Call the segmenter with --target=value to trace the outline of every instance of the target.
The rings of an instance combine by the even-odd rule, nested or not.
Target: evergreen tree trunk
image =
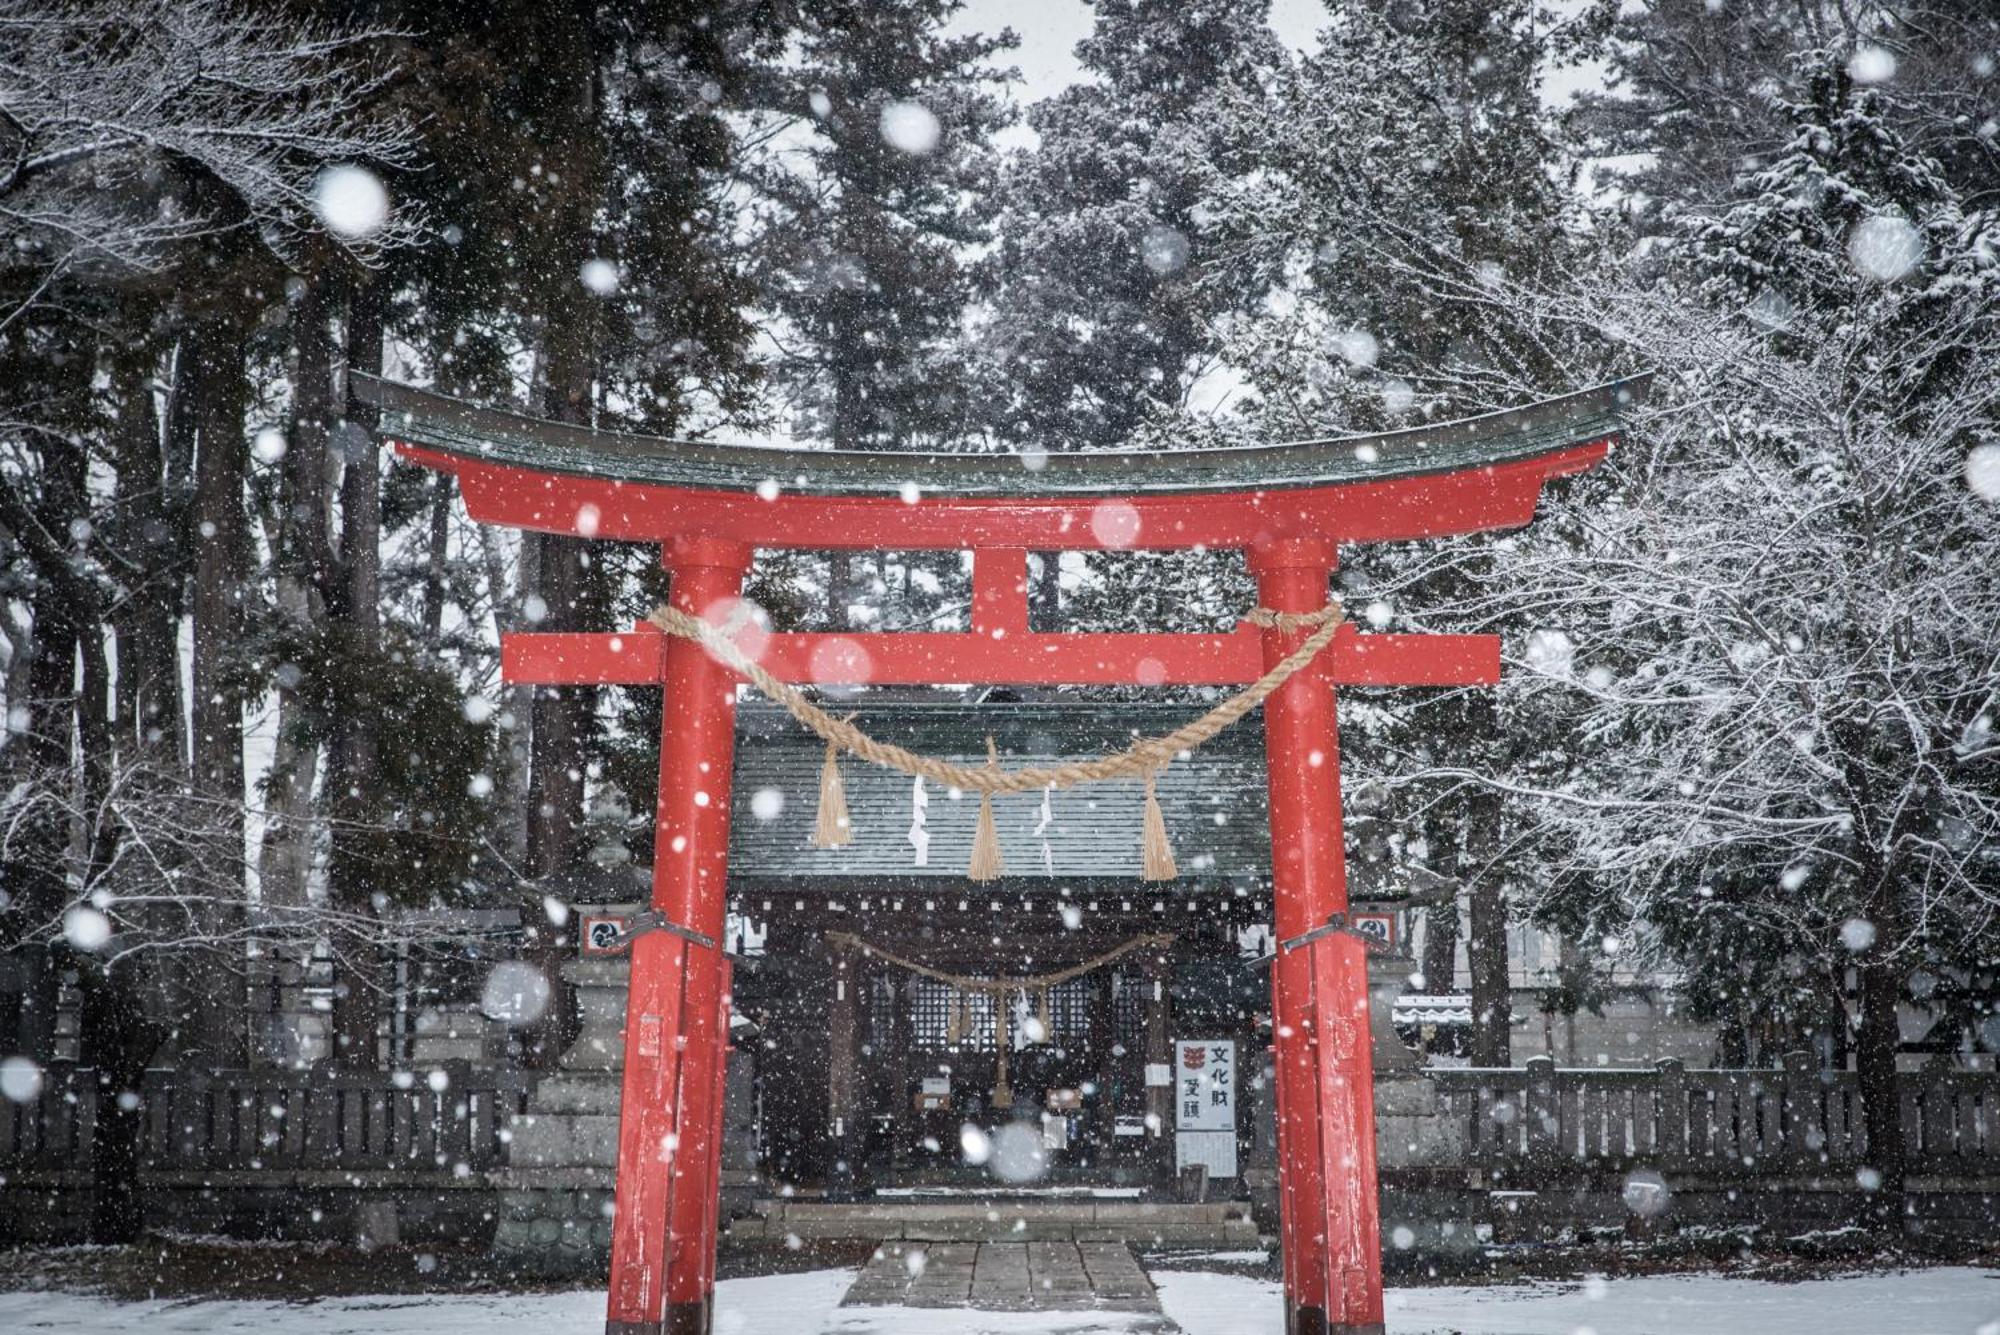
[[[342,652],[373,657],[380,649],[379,563],[381,496],[373,421],[354,421],[363,430],[340,433],[345,462],[341,492],[341,578],[337,601],[338,623],[335,632]],[[332,758],[334,831],[329,867],[329,897],[335,909],[367,921],[379,917],[377,874],[365,851],[366,830],[382,816],[372,799],[378,740],[373,720],[359,710],[346,710],[336,722],[334,754]],[[373,931],[352,933],[337,953],[333,1021],[333,1060],[345,1066],[367,1070],[380,1063],[379,1040],[387,978]],[[380,373],[384,330],[383,295],[377,284],[365,283],[352,295],[346,333],[346,362],[351,370]]]
[[[1511,1064],[1511,992],[1508,975],[1506,902],[1496,883],[1475,883],[1470,902],[1470,927],[1468,949],[1473,1019],[1472,1064],[1482,1067],[1505,1067]]]
[[[86,516],[87,456],[82,442],[70,431],[49,431],[38,441],[42,484],[32,506],[24,503],[11,480],[0,479],[0,519],[28,555],[36,579],[31,604],[33,639],[24,677],[25,696],[8,698],[8,707],[25,711],[25,728],[0,755],[27,783],[67,783],[75,770],[74,732],[88,710],[78,685],[78,654],[95,624],[95,588],[73,567],[67,541],[72,525]],[[34,933],[57,918],[72,895],[63,875],[73,833],[60,810],[38,805],[30,824],[11,832],[18,859],[0,865],[0,880],[14,900],[6,921]],[[17,1050],[44,1062],[54,1057],[63,952],[57,947],[8,941],[20,988],[10,1027]],[[80,341],[73,340],[60,365],[65,369],[64,400],[86,403],[94,361]],[[103,687],[102,677],[89,671],[87,649],[83,691]]]
[[[1423,990],[1432,994],[1448,994],[1456,982],[1456,953],[1459,929],[1459,913],[1455,893],[1452,898],[1433,904],[1425,910],[1426,937],[1420,968],[1424,979]]]
[[[582,862],[585,809],[585,742],[592,728],[597,693],[589,688],[537,687],[533,695],[528,797],[529,819],[527,858],[530,872],[546,894]],[[547,976],[552,1004],[520,1032],[528,1062],[539,1068],[553,1068],[572,1034],[570,991],[561,980],[560,967],[568,953],[548,923],[539,894],[523,905],[525,956]],[[567,297],[559,301],[547,328],[545,413],[557,421],[588,422],[592,380],[589,321],[575,300]],[[586,539],[546,533],[537,540],[537,588],[547,611],[543,629],[565,631],[586,629],[581,611],[589,546]]]
[[[1899,1003],[1903,986],[1902,970],[1888,955],[1903,935],[1891,894],[1880,890],[1871,899],[1868,918],[1875,931],[1874,943],[1857,958],[1860,1022],[1853,1046],[1867,1140],[1866,1166],[1880,1175],[1880,1185],[1870,1212],[1885,1230],[1899,1231],[1905,1226],[1907,1151],[1901,1107],[1897,1054],[1900,1047]]]
[[[146,1068],[162,1037],[164,1029],[151,1009],[137,966],[130,960],[108,969],[91,959],[80,970],[82,1005],[79,1054],[83,1064],[96,1070],[99,1094],[90,1168],[93,1192],[89,1239],[96,1244],[128,1243],[139,1237],[143,1222],[137,1179],[146,1113],[140,1104],[124,1107],[119,1096],[140,1091]]]
[[[1504,1067],[1511,1064],[1511,988],[1508,965],[1508,912],[1499,868],[1492,863],[1498,840],[1500,797],[1481,791],[1470,799],[1467,817],[1468,868],[1469,908],[1468,957],[1473,1016],[1472,1063],[1481,1067]]]
[[[179,497],[164,465],[160,419],[149,378],[155,359],[152,349],[141,348],[139,355],[114,360],[113,387],[119,416],[114,467],[116,492],[127,515],[128,543],[147,580],[114,613],[118,676],[118,716],[126,745],[168,770],[183,767],[184,711],[176,634],[185,548],[174,540],[183,523],[176,510]]]
[[[204,797],[219,847],[210,882],[216,889],[194,908],[197,939],[185,952],[186,1005],[180,1038],[183,1050],[216,1067],[241,1067],[245,1053],[245,992],[237,927],[243,914],[244,828],[243,688],[240,667],[232,661],[243,639],[247,544],[244,503],[245,455],[243,432],[248,396],[243,333],[224,317],[206,317],[188,339],[199,389],[193,406],[198,432],[194,470],[194,561],[191,754],[195,790]]]
[[[296,355],[293,383],[294,408],[284,463],[282,501],[276,545],[276,602],[287,640],[303,651],[324,632],[325,590],[331,564],[327,506],[328,438],[332,415],[331,386],[334,350],[324,281],[309,282],[293,313]],[[261,897],[274,905],[305,905],[312,843],[312,798],[320,748],[303,734],[301,682],[281,671],[277,676],[278,716],[271,763],[265,781],[265,823],[259,861]]]
[[[423,605],[425,642],[434,652],[441,646],[444,608],[446,600],[446,575],[449,556],[450,521],[453,490],[453,480],[451,474],[440,472],[432,478]]]

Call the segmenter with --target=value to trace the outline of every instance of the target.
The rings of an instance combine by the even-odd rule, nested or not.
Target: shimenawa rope
[[[829,945],[847,947],[881,959],[903,970],[941,983],[960,991],[1002,995],[1025,992],[1038,992],[1099,970],[1133,952],[1149,946],[1166,947],[1176,938],[1171,934],[1144,934],[1131,938],[1105,953],[1064,969],[1045,974],[1020,977],[978,977],[953,973],[933,967],[885,949],[855,934],[828,931],[824,936]]]
[[[1293,613],[1255,607],[1242,618],[1245,623],[1290,634],[1309,629],[1313,633],[1248,687],[1167,735],[1141,740],[1120,753],[1056,766],[1001,770],[992,738],[988,737],[988,764],[974,769],[873,739],[846,718],[837,719],[808,699],[799,689],[776,678],[736,645],[732,636],[744,625],[742,607],[720,627],[668,605],[657,607],[648,620],[663,631],[696,642],[725,665],[742,674],[827,744],[813,844],[826,849],[851,843],[852,832],[837,764],[838,753],[845,750],[872,764],[980,796],[981,805],[968,872],[973,881],[995,880],[1005,872],[991,806],[992,796],[1120,778],[1144,778],[1146,785],[1141,841],[1142,877],[1148,881],[1171,880],[1178,873],[1153,789],[1153,777],[1180,754],[1199,747],[1255,709],[1332,642],[1345,617],[1337,599],[1313,612]]]

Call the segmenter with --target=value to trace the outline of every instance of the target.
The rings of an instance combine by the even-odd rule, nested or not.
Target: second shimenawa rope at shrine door
[[[1162,736],[1144,739],[1114,754],[1047,767],[1001,770],[993,738],[987,738],[988,760],[984,767],[969,767],[883,742],[816,705],[799,689],[778,679],[737,646],[733,637],[745,622],[742,610],[721,626],[664,604],[647,619],[664,632],[693,641],[746,678],[827,743],[813,843],[821,848],[844,847],[853,838],[837,762],[843,750],[869,763],[960,790],[980,793],[981,805],[966,875],[975,882],[994,881],[1006,872],[991,807],[992,796],[1116,779],[1141,778],[1146,786],[1141,842],[1142,878],[1150,882],[1175,879],[1177,869],[1155,792],[1155,775],[1175,758],[1202,745],[1255,709],[1330,645],[1344,621],[1344,610],[1337,599],[1315,612],[1285,613],[1257,606],[1243,616],[1244,623],[1291,634],[1311,627],[1312,634],[1254,682],[1190,722]]]

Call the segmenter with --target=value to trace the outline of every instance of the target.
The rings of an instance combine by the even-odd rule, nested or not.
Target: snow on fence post
[[[1824,1109],[1824,1086],[1814,1054],[1804,1051],[1790,1051],[1782,1055],[1783,1083],[1783,1156],[1786,1161],[1803,1167],[1818,1163],[1827,1145]]]
[[[1526,1150],[1530,1157],[1553,1157],[1559,1153],[1565,1139],[1561,1134],[1554,1059],[1546,1055],[1529,1058],[1526,1064],[1526,1086],[1522,1111],[1525,1124]]]
[[[1663,1058],[1656,1062],[1654,1149],[1661,1164],[1679,1166],[1686,1162],[1688,1155],[1689,1105],[1687,1076],[1683,1062],[1677,1058]]]

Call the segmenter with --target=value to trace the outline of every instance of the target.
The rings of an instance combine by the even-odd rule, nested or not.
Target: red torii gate
[[[357,374],[356,395],[383,411],[381,430],[407,459],[454,474],[473,518],[529,530],[660,543],[674,607],[719,624],[739,596],[754,548],[971,550],[975,567],[971,630],[960,633],[756,634],[738,641],[783,681],[828,684],[1248,684],[1308,635],[1242,625],[1228,634],[1044,634],[1030,629],[1025,581],[1029,551],[1206,548],[1247,550],[1264,607],[1310,613],[1325,605],[1340,543],[1413,539],[1526,525],[1547,480],[1588,470],[1604,457],[1643,381],[1623,381],[1499,414],[1371,437],[1170,453],[1117,452],[1037,456],[785,451],[620,435],[489,410]],[[657,684],[664,688],[652,912],[673,929],[643,933],[632,944],[607,1335],[707,1332],[712,1308],[728,968],[722,956],[737,678],[696,644],[645,624],[626,634],[509,634],[502,647],[505,679],[519,684]],[[1364,947],[1354,936],[1319,929],[1347,910],[1334,685],[1469,685],[1499,680],[1498,637],[1361,633],[1344,624],[1329,649],[1265,702],[1275,935],[1284,943],[1271,967],[1287,1335],[1381,1332],[1383,1319],[1375,1141]]]

